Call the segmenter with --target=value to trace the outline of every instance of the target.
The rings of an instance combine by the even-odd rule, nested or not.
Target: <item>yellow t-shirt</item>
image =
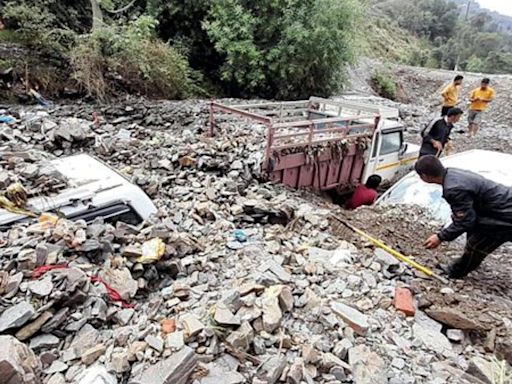
[[[443,97],[443,106],[446,107],[454,107],[457,103],[458,101],[459,87],[453,83],[448,84],[443,90],[441,94]]]
[[[475,111],[484,111],[488,106],[488,102],[481,101],[477,101],[475,99],[488,100],[493,100],[495,96],[495,92],[493,88],[489,87],[484,90],[479,87],[471,92],[470,96],[470,100],[475,100],[475,101],[471,101],[470,110]]]

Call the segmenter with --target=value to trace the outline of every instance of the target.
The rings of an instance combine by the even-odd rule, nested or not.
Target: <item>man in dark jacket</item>
[[[437,248],[444,241],[453,241],[464,233],[468,234],[464,254],[450,266],[448,273],[451,278],[461,278],[477,268],[488,255],[503,244],[512,240],[512,188],[497,183],[472,172],[454,168],[444,168],[440,160],[434,156],[425,156],[418,160],[414,168],[424,182],[442,185],[443,189],[443,198],[450,204],[452,211],[452,223],[438,233],[429,237],[425,243],[427,249]]]
[[[454,124],[458,122],[464,112],[459,108],[451,108],[447,113],[447,115],[433,120],[430,123],[422,132],[422,136],[423,138],[419,156],[434,155],[439,157],[443,150],[450,140],[450,134]]]

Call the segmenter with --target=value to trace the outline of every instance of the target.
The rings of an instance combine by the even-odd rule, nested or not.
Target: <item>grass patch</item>
[[[398,87],[391,74],[388,73],[381,70],[374,72],[371,78],[371,84],[373,89],[381,96],[388,99],[395,100],[397,96],[397,91]]]
[[[22,44],[23,40],[19,33],[13,30],[9,29],[3,29],[5,30],[0,30],[0,41],[1,43],[5,43]]]

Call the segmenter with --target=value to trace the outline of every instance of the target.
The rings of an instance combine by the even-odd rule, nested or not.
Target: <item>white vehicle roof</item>
[[[150,198],[138,187],[130,182],[122,175],[92,156],[85,154],[81,154],[49,161],[68,181],[69,187],[55,195],[30,198],[26,207],[36,213],[49,211],[57,209],[67,217],[84,212],[90,207],[100,207],[109,205],[115,202],[123,202],[129,204],[142,219],[146,219],[157,210]],[[0,224],[6,224],[23,219],[25,216],[0,209]]]
[[[419,205],[429,210],[437,220],[443,223],[450,222],[451,212],[449,205],[442,197],[442,187],[434,184],[428,184],[422,181],[414,171],[404,177],[385,193],[380,198],[376,204],[402,204]],[[512,155],[503,153],[483,150],[471,150],[440,159],[446,168],[458,168],[474,172],[494,181],[508,186],[512,186]]]

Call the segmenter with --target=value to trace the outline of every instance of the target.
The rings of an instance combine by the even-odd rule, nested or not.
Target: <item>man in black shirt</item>
[[[495,182],[469,171],[453,168],[444,168],[440,160],[433,156],[424,156],[415,163],[415,170],[424,182],[441,185],[443,189],[443,197],[450,205],[452,212],[452,223],[438,233],[429,237],[425,243],[426,248],[431,249],[437,248],[442,242],[454,240],[466,232],[467,238],[464,254],[447,268],[450,278],[461,278],[477,268],[488,255],[503,244],[512,241],[512,188]]]
[[[453,108],[448,111],[447,116],[434,119],[422,132],[423,140],[419,156],[432,155],[439,157],[446,145],[450,140],[450,134],[454,124],[458,122],[464,112],[459,108]]]

